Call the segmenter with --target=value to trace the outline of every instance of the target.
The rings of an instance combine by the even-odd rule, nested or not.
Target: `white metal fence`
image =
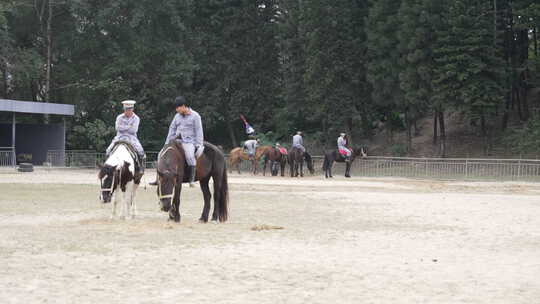
[[[0,147],[0,167],[7,167],[9,166],[14,167],[16,163],[15,154],[12,147]]]
[[[81,168],[95,168],[98,164],[102,164],[105,160],[105,153],[99,153],[94,151],[82,150],[49,150],[47,153],[47,165],[51,167]],[[152,151],[146,152],[147,156],[146,163],[146,168],[154,168],[157,159],[157,155],[159,152]]]
[[[540,160],[518,159],[466,159],[432,158],[382,157],[375,157],[371,156],[366,158],[357,158],[352,165],[351,172],[352,176],[376,177],[392,176],[399,177],[442,179],[504,180],[540,181]],[[52,167],[85,168],[95,168],[98,164],[103,163],[105,157],[104,153],[98,153],[91,151],[72,150],[60,151],[53,151],[47,153],[48,165]],[[315,175],[322,175],[323,156],[313,156]],[[154,168],[157,160],[157,151],[147,152],[146,168]],[[343,175],[345,168],[344,163],[334,163],[333,172],[334,176]],[[241,172],[246,173],[251,172],[252,168],[251,162],[242,161],[240,165]],[[262,173],[263,163],[261,160],[258,165],[260,174]],[[286,175],[290,175],[289,169],[287,165]],[[309,175],[305,165],[305,174]],[[267,175],[270,175],[269,168],[267,168]],[[237,168],[232,168],[234,172]]]

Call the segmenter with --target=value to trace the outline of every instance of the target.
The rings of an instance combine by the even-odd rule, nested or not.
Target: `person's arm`
[[[131,125],[130,123],[128,126],[127,133],[129,133],[131,135],[135,135],[137,134],[140,122],[140,118],[137,116],[135,116],[133,121]]]
[[[115,126],[115,128],[117,132],[124,133],[129,130],[129,125],[123,123],[123,121],[121,118],[122,115],[118,115],[116,119]]]
[[[173,141],[176,133],[176,119],[178,114],[176,114],[173,118],[173,120],[171,121],[167,137],[165,143],[165,145],[169,143],[172,139]]]
[[[200,115],[197,115],[195,118],[194,124],[195,134],[195,140],[196,146],[202,146],[203,144],[204,139],[202,121]]]

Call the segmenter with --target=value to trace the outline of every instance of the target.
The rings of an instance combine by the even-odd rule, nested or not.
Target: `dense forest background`
[[[470,134],[480,143],[483,155],[490,155],[502,145],[521,155],[540,151],[540,66],[538,32],[540,25],[540,2],[533,0],[263,0],[0,0],[0,98],[75,104],[76,116],[69,120],[68,149],[103,150],[114,135],[114,119],[121,111],[120,100],[137,100],[136,112],[142,119],[139,136],[146,150],[160,150],[174,112],[172,102],[177,94],[185,95],[203,118],[206,139],[227,148],[239,145],[245,138],[241,114],[247,117],[265,142],[288,141],[296,130],[303,130],[312,150],[333,147],[340,131],[350,133],[354,144],[386,146],[394,155],[413,155],[425,145],[431,146],[430,155],[448,156],[448,132],[458,120],[464,127],[452,136],[452,146],[469,144],[464,138]],[[430,130],[428,142],[415,141],[426,129]],[[57,117],[30,117],[53,124]]]

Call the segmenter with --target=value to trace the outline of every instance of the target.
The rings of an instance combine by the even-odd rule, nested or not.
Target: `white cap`
[[[345,133],[340,133],[340,136],[345,136],[347,134]]]
[[[123,104],[123,108],[125,109],[134,108],[134,104],[137,102],[133,100],[125,100],[121,102]]]

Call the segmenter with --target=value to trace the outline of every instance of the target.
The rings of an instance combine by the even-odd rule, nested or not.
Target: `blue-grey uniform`
[[[251,139],[244,142],[244,149],[246,149],[248,153],[249,156],[252,157],[255,155],[258,144],[257,140],[253,139]]]
[[[123,113],[117,116],[115,126],[117,133],[109,146],[106,150],[106,153],[109,154],[115,143],[119,141],[126,141],[130,143],[136,151],[140,157],[144,157],[144,151],[142,146],[137,137],[138,128],[140,123],[140,118],[134,113],[129,118]]]
[[[347,143],[347,142],[343,136],[339,136],[337,140],[337,145],[339,150],[342,150],[346,152],[347,157],[350,157],[351,155],[351,150],[346,147]]]
[[[306,151],[303,145],[303,139],[301,135],[297,134],[293,136],[293,140],[292,147],[294,148],[298,148],[304,152]]]
[[[190,109],[190,114],[182,115],[177,113],[171,123],[165,144],[168,144],[172,140],[176,139],[180,134],[182,138],[177,140],[181,143],[185,153],[186,161],[189,166],[195,166],[197,157],[202,155],[204,147],[203,144],[204,137],[202,123],[200,115],[194,110]],[[197,156],[194,154],[197,153]]]

